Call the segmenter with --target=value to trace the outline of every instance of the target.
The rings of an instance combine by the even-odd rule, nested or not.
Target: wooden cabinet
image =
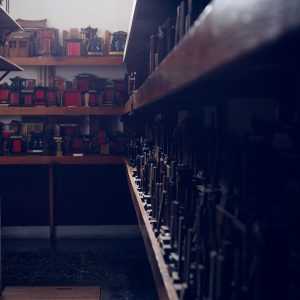
[[[150,208],[143,198],[145,191],[140,186],[143,179],[131,177],[149,167],[150,162],[140,166],[138,171],[128,166],[128,179],[137,213],[155,278],[160,299],[246,299],[281,298],[296,299],[299,294],[299,271],[299,266],[290,253],[299,253],[299,224],[295,212],[300,208],[293,200],[299,196],[300,178],[293,166],[299,164],[299,71],[300,3],[296,0],[286,2],[269,0],[232,1],[222,0],[211,1],[203,10],[196,21],[153,72],[149,73],[150,35],[157,35],[158,28],[169,16],[173,21],[181,1],[140,1],[135,2],[124,60],[130,72],[136,72],[136,77],[145,78],[129,99],[125,111],[130,112],[132,120],[139,117],[144,120],[145,145],[137,153],[144,156],[142,163],[150,156],[153,165],[158,150],[167,169],[171,160],[179,164],[192,170],[194,180],[201,175],[206,183],[199,184],[205,189],[212,187],[220,192],[220,202],[212,202],[212,223],[204,223],[200,216],[193,215],[193,226],[184,220],[186,206],[182,205],[178,213],[184,228],[182,264],[192,257],[190,277],[177,277],[169,270],[174,270],[174,260],[162,256],[161,239],[153,241],[159,233],[154,234],[158,220],[154,218]],[[231,240],[230,233],[222,221],[231,217],[253,244],[240,248]],[[227,255],[221,243],[227,242],[234,246],[230,251],[242,251],[248,257],[244,262],[255,269],[229,260],[240,257]],[[201,243],[192,242],[192,247],[187,252],[188,234],[199,222],[205,226],[200,233]],[[201,263],[195,259],[196,247],[205,248],[206,254]],[[242,269],[245,276],[244,287],[230,272],[237,272],[236,277],[241,275]],[[217,245],[204,245],[210,234]],[[259,268],[265,274],[254,279],[252,272],[258,272]],[[264,233],[255,235],[252,227],[258,226]],[[225,269],[215,267],[214,261],[218,261]],[[240,288],[231,288],[229,279],[233,285],[238,284]],[[298,267],[288,267],[292,260]],[[295,189],[288,187],[292,181]],[[159,14],[145,13],[152,10]],[[259,264],[255,264],[256,258],[261,260]],[[234,271],[226,264],[232,264]],[[174,249],[173,256],[179,255]],[[154,144],[153,153],[149,150]],[[266,235],[275,237],[270,239]]]

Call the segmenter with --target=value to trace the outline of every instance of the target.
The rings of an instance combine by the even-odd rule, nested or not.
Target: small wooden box
[[[81,56],[82,51],[81,50],[81,39],[78,39],[73,38],[65,40],[65,48],[66,56]]]
[[[4,52],[8,57],[27,57],[29,56],[30,38],[30,34],[26,32],[18,32],[11,34],[8,38],[5,47],[6,48]]]
[[[25,90],[21,92],[21,95],[23,106],[34,106],[34,91],[32,90],[33,91],[28,90],[28,91]]]
[[[42,55],[49,54],[54,55],[58,54],[58,30],[54,28],[43,28],[45,29],[40,29],[36,32],[38,32],[38,44],[37,53],[38,55]]]
[[[42,105],[42,106],[46,105],[46,88],[44,87],[36,87],[34,91],[34,105]]]
[[[78,107],[82,106],[82,99],[80,91],[64,91],[63,100],[63,106],[72,107]]]
[[[47,106],[57,106],[57,90],[53,88],[49,88],[48,86],[48,89],[46,91],[46,102]]]
[[[106,87],[105,92],[104,90],[104,95],[103,104],[106,105],[116,105],[116,93],[114,87]]]
[[[109,53],[111,55],[119,56],[124,54],[122,53],[124,52],[127,35],[127,33],[123,31],[117,31],[119,32],[112,33],[111,36],[111,41]]]
[[[4,105],[8,105],[9,103],[9,87],[7,85],[3,84],[4,85],[0,86],[0,106],[1,104]]]
[[[12,106],[20,106],[21,102],[20,92],[17,90],[11,90],[9,96],[9,105]]]

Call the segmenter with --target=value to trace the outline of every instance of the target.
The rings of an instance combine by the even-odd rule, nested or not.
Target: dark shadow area
[[[142,239],[140,238],[122,238],[118,239],[94,239],[58,240],[52,248],[48,240],[4,240],[2,247],[3,256],[2,260],[3,270],[3,287],[8,286],[28,286],[32,285],[36,286],[67,285],[99,285],[102,291],[101,300],[122,300],[126,299],[131,300],[154,300],[158,299],[147,256]]]

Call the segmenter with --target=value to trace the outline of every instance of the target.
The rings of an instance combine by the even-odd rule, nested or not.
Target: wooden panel
[[[124,112],[123,110],[124,114],[126,114],[132,112],[133,108],[132,110],[132,97],[130,97],[128,101],[125,103],[124,108]]]
[[[102,107],[0,107],[0,116],[18,116],[16,115],[25,116],[56,116],[60,115],[77,116],[92,115],[99,116],[104,115],[102,116],[109,115],[122,115],[124,112],[124,108],[118,106],[114,107],[104,106]]]
[[[101,56],[97,57],[14,57],[10,58],[12,62],[22,66],[119,66],[123,65],[123,61],[122,57],[106,56]]]
[[[0,165],[0,186],[2,202],[2,208],[5,212],[2,216],[2,226],[49,226],[49,195],[50,191],[48,182],[49,178],[48,165],[31,165],[29,169],[27,165]]]
[[[55,226],[79,226],[84,225],[88,226],[109,225],[137,225],[137,221],[134,209],[132,203],[126,176],[123,165],[61,165],[59,166],[54,166],[54,197],[55,201],[54,210],[54,222]]]
[[[149,38],[150,34],[158,30],[158,26],[160,25],[160,21],[152,18],[149,20],[136,20],[135,23],[135,29],[131,36],[134,41],[134,42],[139,41],[144,41],[149,42]]]
[[[128,182],[129,187],[137,217],[144,241],[150,263],[156,286],[159,297],[160,300],[177,300],[178,297],[171,278],[169,275],[167,267],[163,258],[159,244],[153,232],[152,227],[149,221],[148,216],[145,211],[134,179],[132,175],[134,170],[126,164],[125,165]]]
[[[15,286],[13,287],[6,287],[0,299],[1,300],[53,300],[71,300],[75,299],[80,300],[100,300],[100,287],[96,286],[48,286],[39,287],[21,286]]]
[[[77,165],[84,164],[122,164],[125,162],[121,156],[87,156],[79,157],[65,156],[61,157],[51,156],[33,156],[27,155],[29,156],[4,156],[0,157],[0,165],[41,165],[60,164],[64,165],[65,164],[79,164]]]
[[[256,52],[277,41],[295,31],[300,32],[300,1],[296,0],[287,1],[273,0],[251,0],[245,1],[217,0],[208,5],[202,14],[191,29],[175,48],[160,65],[158,69],[152,73],[137,93],[136,101],[134,103],[134,109],[136,109],[155,102],[180,90],[200,80],[206,75],[223,67],[231,64]]]
[[[135,0],[133,4],[131,16],[129,24],[128,35],[125,47],[124,56],[124,61],[130,62],[136,51],[134,44],[139,41],[149,42],[150,35],[158,31],[158,26],[163,23],[163,22],[166,17],[170,17],[170,14],[175,14],[176,10],[176,2],[168,0],[161,1],[159,0]]]

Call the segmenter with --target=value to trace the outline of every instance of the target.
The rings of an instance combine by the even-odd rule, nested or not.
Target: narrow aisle
[[[3,269],[3,287],[10,286],[101,286],[101,300],[154,300],[158,299],[156,293],[155,287],[143,242],[141,238],[120,238],[118,239],[94,239],[58,240],[53,248],[50,247],[50,243],[46,240],[4,240],[2,249],[3,253],[2,259]]]

